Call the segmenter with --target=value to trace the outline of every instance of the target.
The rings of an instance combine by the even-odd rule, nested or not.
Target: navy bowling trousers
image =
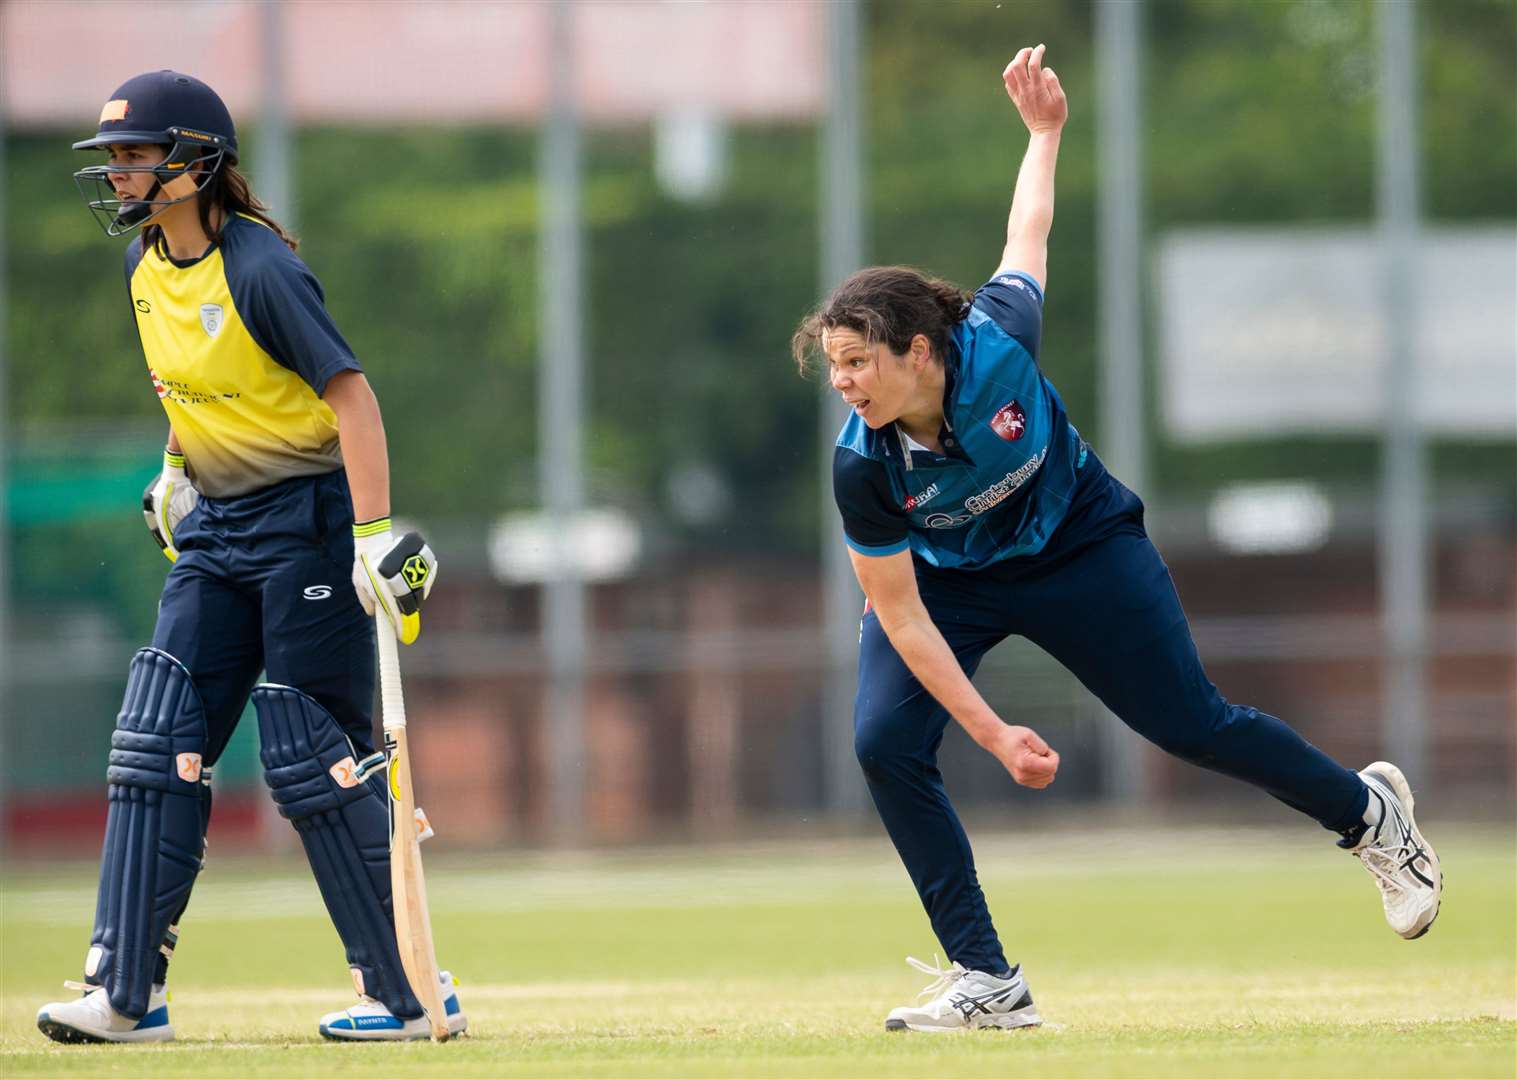
[[[1272,716],[1225,701],[1205,674],[1167,567],[1144,531],[1142,503],[1091,455],[1068,517],[1039,557],[1009,559],[979,571],[939,570],[917,560],[917,582],[923,603],[965,670],[971,677],[987,650],[1013,634],[1027,638],[1054,657],[1133,730],[1173,755],[1250,783],[1338,832],[1360,821],[1367,797],[1361,780]],[[944,789],[936,758],[949,716],[914,677],[892,647],[873,610],[862,621],[859,687],[855,708],[855,748],[874,801],[949,958],[971,969],[1000,973],[1009,968],[978,882],[968,840]]]
[[[262,670],[269,681],[299,688],[328,710],[349,735],[360,758],[374,751],[372,717],[376,667],[373,619],[365,614],[351,585],[353,512],[344,470],[290,479],[246,495],[222,499],[202,498],[173,534],[180,554],[168,576],[161,597],[153,644],[185,664],[203,701],[208,729],[205,764],[210,767],[221,756]]]

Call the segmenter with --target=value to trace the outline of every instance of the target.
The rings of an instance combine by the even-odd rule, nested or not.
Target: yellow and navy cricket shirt
[[[125,273],[149,374],[185,456],[192,482],[203,495],[220,498],[242,495],[292,477],[327,473],[342,467],[336,414],[320,397],[331,377],[341,372],[362,370],[325,309],[323,290],[314,275],[274,231],[251,217],[237,215],[226,221],[220,238],[201,258],[176,262],[158,245],[145,249],[140,234],[127,249]]]

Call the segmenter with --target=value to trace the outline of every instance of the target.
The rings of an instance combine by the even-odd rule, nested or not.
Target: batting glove
[[[392,534],[390,517],[354,524],[355,556],[352,579],[359,601],[368,614],[373,615],[377,606],[391,618],[398,640],[404,644],[413,643],[419,635],[421,603],[429,594],[436,576],[438,561],[420,534],[411,532],[397,539]]]
[[[164,464],[159,477],[145,489],[143,496],[143,513],[149,531],[166,557],[172,562],[177,560],[179,553],[174,544],[174,532],[178,525],[197,506],[199,495],[188,479],[184,455],[165,449]]]

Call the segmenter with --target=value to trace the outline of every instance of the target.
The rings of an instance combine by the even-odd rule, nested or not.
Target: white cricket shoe
[[[1403,774],[1394,764],[1376,761],[1358,773],[1369,790],[1370,800],[1380,802],[1381,816],[1378,824],[1367,829],[1350,848],[1375,879],[1381,893],[1386,921],[1400,936],[1409,940],[1419,938],[1429,930],[1440,909],[1442,875],[1438,857],[1417,828],[1413,814],[1413,793]]]
[[[929,1032],[941,1032],[985,1028],[1009,1029],[1036,1026],[1042,1023],[1019,965],[1012,968],[1009,977],[1001,978],[984,972],[966,969],[956,962],[946,969],[908,957],[906,962],[925,973],[936,977],[917,997],[930,999],[924,1005],[898,1007],[888,1014],[885,1025],[887,1031],[911,1030]]]
[[[397,1041],[426,1039],[430,1037],[430,1027],[425,1015],[405,1021],[393,1015],[386,1006],[372,997],[363,994],[357,1004],[344,1010],[325,1014],[318,1023],[321,1036],[334,1040],[378,1041],[388,1040]],[[456,990],[456,981],[448,971],[439,974],[450,1035],[456,1036],[467,1030],[467,1020],[460,1007]]]
[[[84,991],[77,1000],[45,1004],[37,1012],[37,1027],[49,1038],[62,1043],[93,1043],[100,1042],[123,1043],[173,1040],[175,1036],[168,1015],[168,995],[164,984],[155,984],[150,993],[147,1013],[137,1021],[117,1012],[111,1005],[106,988],[67,980],[65,987]]]

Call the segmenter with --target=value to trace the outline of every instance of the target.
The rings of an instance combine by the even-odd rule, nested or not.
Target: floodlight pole
[[[574,34],[577,4],[562,0],[549,5],[548,104],[539,164],[539,269],[538,468],[541,505],[567,535],[584,503],[582,418],[583,394],[581,158],[578,108],[575,91]],[[542,632],[547,671],[544,717],[548,765],[549,830],[557,840],[572,843],[581,837],[584,819],[584,776],[586,768],[585,679],[587,619],[585,590],[578,565],[570,555],[559,559],[544,586]]]
[[[8,491],[11,467],[9,450],[8,413],[8,361],[6,347],[8,339],[8,318],[7,241],[4,212],[0,212],[0,695],[8,702],[12,700],[9,623],[10,601],[8,586],[10,571],[10,521],[8,507]],[[4,90],[4,80],[0,80],[0,211],[7,206],[6,164],[7,112]],[[0,712],[0,762],[10,762],[10,709]],[[4,824],[8,795],[4,779],[4,769],[0,767],[0,855],[5,851],[7,838]]]
[[[281,224],[293,233],[297,230],[298,213],[293,176],[293,142],[288,109],[287,44],[284,3],[266,2],[258,5],[261,64],[258,153],[254,162],[255,190]]]
[[[859,619],[864,601],[851,569],[832,492],[833,446],[849,410],[823,380],[819,422],[823,612],[826,663],[821,714],[825,797],[829,812],[854,815],[866,806],[865,791],[853,751],[852,706],[856,681]],[[822,291],[829,290],[864,263],[863,135],[860,102],[860,6],[857,0],[834,0],[826,6],[828,94],[821,143],[822,166],[820,275]]]
[[[1099,201],[1098,219],[1100,366],[1100,453],[1106,465],[1129,487],[1143,496],[1149,495],[1144,408],[1144,331],[1142,315],[1141,227],[1143,196],[1140,51],[1143,11],[1140,0],[1099,0],[1095,5],[1097,75],[1099,87],[1097,127]],[[1103,785],[1109,798],[1130,803],[1144,801],[1149,788],[1143,742],[1103,708],[1099,736],[1102,747]]]
[[[293,234],[297,232],[299,216],[295,198],[292,137],[288,111],[288,85],[286,17],[282,2],[265,2],[257,5],[258,32],[260,56],[259,106],[256,149],[251,165],[254,190],[276,219]],[[295,846],[295,839],[272,800],[259,800],[258,824],[261,844],[267,849],[276,851],[287,850]]]
[[[1382,691],[1383,742],[1386,754],[1422,787],[1430,784],[1426,766],[1426,708],[1424,668],[1427,637],[1427,483],[1423,423],[1417,408],[1420,375],[1417,354],[1418,308],[1416,297],[1420,203],[1418,176],[1418,67],[1415,7],[1409,0],[1387,0],[1376,6],[1381,48],[1377,186],[1380,274],[1387,356],[1380,507],[1378,572],[1384,641]]]

